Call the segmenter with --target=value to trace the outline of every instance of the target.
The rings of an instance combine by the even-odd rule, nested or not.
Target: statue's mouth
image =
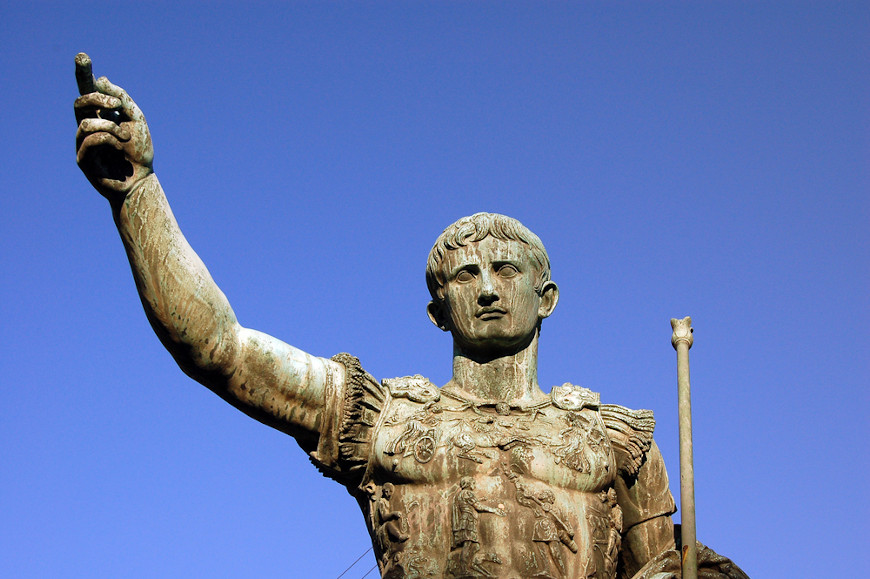
[[[502,317],[507,314],[507,311],[499,307],[492,306],[488,306],[480,309],[476,314],[476,317],[483,320],[497,319]]]

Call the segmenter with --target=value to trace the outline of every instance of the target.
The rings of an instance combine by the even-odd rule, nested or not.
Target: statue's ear
[[[438,303],[433,300],[427,306],[427,313],[429,318],[432,322],[435,325],[443,331],[449,331],[446,322],[446,317],[444,312],[442,303]]]
[[[558,302],[559,296],[558,286],[553,281],[546,281],[543,285],[540,291],[541,301],[538,312],[539,319],[542,319],[547,317],[552,314]]]

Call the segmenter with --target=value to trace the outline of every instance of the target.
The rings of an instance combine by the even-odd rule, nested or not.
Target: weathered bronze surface
[[[364,515],[383,577],[634,578],[664,579],[681,575],[671,516],[675,511],[662,458],[653,440],[653,413],[600,402],[599,393],[566,383],[545,394],[537,382],[537,353],[541,321],[553,312],[559,299],[546,252],[538,237],[511,217],[483,213],[461,219],[446,229],[435,243],[426,269],[432,300],[427,309],[433,324],[454,337],[453,378],[441,388],[420,375],[377,381],[362,369],[357,359],[345,353],[326,359],[311,356],[275,338],[241,326],[226,299],[180,231],[152,167],[153,149],[144,115],[126,93],[103,77],[94,81],[88,56],[78,55],[76,75],[81,95],[76,101],[77,162],[89,180],[110,203],[149,322],[183,371],[247,414],[296,438],[322,473],[344,485],[357,500]],[[700,546],[699,577],[746,577],[728,560]]]
[[[697,553],[695,519],[694,481],[689,364],[689,350],[693,343],[693,330],[691,326],[691,317],[681,319],[671,318],[671,324],[673,331],[671,343],[677,351],[678,363],[678,390],[680,453],[680,489],[682,518],[681,525],[682,563],[682,579],[697,579]]]

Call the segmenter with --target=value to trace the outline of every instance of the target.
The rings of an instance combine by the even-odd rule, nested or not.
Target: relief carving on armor
[[[413,456],[418,463],[427,463],[433,458],[438,438],[437,430],[434,426],[430,427],[418,420],[410,420],[403,431],[386,446],[384,453],[388,455],[398,455],[403,458]],[[394,459],[394,466],[398,466],[398,459]]]
[[[481,512],[503,517],[507,515],[502,504],[495,507],[485,505],[475,495],[475,480],[470,477],[463,477],[460,481],[460,487],[453,498],[452,511],[452,534],[451,549],[447,563],[447,576],[457,579],[466,579],[497,576],[488,567],[502,564],[501,559],[494,553],[487,552],[481,553],[479,522]]]
[[[474,437],[468,432],[464,430],[460,430],[451,440],[451,445],[457,450],[456,457],[475,462],[479,464],[483,464],[483,457],[489,457],[486,453],[481,454],[476,452],[477,444]]]
[[[414,402],[425,404],[436,402],[441,399],[441,393],[439,388],[433,384],[426,378],[418,374],[419,375],[390,379],[385,379],[382,383],[386,386],[393,398],[405,398]]]
[[[605,458],[606,454],[602,449],[602,445],[605,441],[606,435],[602,428],[598,425],[597,415],[585,415],[579,412],[569,412],[563,416],[568,426],[559,432],[559,436],[565,443],[553,447],[552,451],[555,456],[556,464],[561,463],[584,474],[592,472],[593,467],[606,468],[607,464]]]
[[[605,577],[615,577],[617,563],[619,550],[621,546],[621,535],[623,528],[623,515],[621,507],[617,503],[616,489],[610,488],[607,492],[604,499],[610,510],[610,520],[608,540],[604,556],[605,572]]]
[[[434,565],[423,557],[408,551],[402,551],[394,553],[390,558],[389,566],[384,568],[382,579],[415,579],[432,578],[437,577],[437,571]]]
[[[394,487],[392,483],[387,482],[380,488],[372,481],[363,486],[363,490],[369,497],[369,516],[374,538],[381,554],[379,565],[384,576],[405,577],[401,555],[405,543],[409,538],[407,524],[401,511],[393,510],[391,503]]]
[[[505,464],[504,470],[507,477],[514,485],[518,504],[532,510],[534,517],[534,524],[530,540],[534,546],[532,567],[534,571],[531,577],[553,579],[566,577],[567,568],[563,554],[563,546],[575,555],[579,549],[574,539],[574,530],[565,514],[555,503],[555,495],[551,490],[545,489],[535,492],[522,482],[520,476]]]
[[[404,575],[397,575],[396,578],[407,579],[411,579],[432,578],[437,577],[437,570],[434,562],[423,557],[406,551],[401,554],[401,566],[405,573]]]
[[[600,404],[600,394],[587,388],[573,385],[568,383],[552,388],[551,397],[554,405],[561,409],[578,411],[584,408],[597,409]]]
[[[441,407],[436,404],[436,400],[429,400],[423,408],[414,413],[409,417],[402,417],[396,412],[385,422],[385,426],[392,426],[405,423],[406,427],[401,433],[388,443],[384,450],[384,454],[405,458],[411,456],[418,462],[422,464],[429,462],[434,456],[438,440],[438,426],[441,421],[440,416],[443,411]],[[400,458],[394,458],[393,463],[394,468],[398,466]]]
[[[612,578],[616,576],[616,569],[623,525],[622,509],[617,505],[616,492],[612,487],[597,494],[601,502],[601,506],[586,513],[587,522],[595,538],[592,543],[593,555],[587,570],[592,576]]]
[[[476,416],[471,417],[467,415],[444,421],[452,423],[450,439],[450,446],[456,450],[456,457],[482,464],[484,459],[496,459],[499,453],[489,452],[482,449],[493,448],[508,450],[518,444],[528,445],[536,442],[536,438],[525,432],[529,429],[527,417],[523,416],[518,417],[512,416],[512,420],[481,412],[475,408]]]

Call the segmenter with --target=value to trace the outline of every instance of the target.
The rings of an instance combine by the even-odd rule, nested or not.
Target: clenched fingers
[[[80,165],[87,156],[90,151],[96,147],[104,146],[108,146],[119,151],[123,152],[123,146],[116,137],[106,132],[101,132],[90,134],[84,137],[76,153],[76,160]]]
[[[76,136],[77,148],[79,148],[84,140],[90,135],[98,133],[107,133],[113,136],[120,142],[128,142],[131,138],[131,133],[127,128],[114,123],[113,121],[97,118],[85,118],[79,125]]]
[[[76,116],[76,120],[80,123],[83,119],[96,117],[118,122],[123,120],[121,111],[122,103],[120,99],[112,96],[94,92],[79,97],[75,100],[74,107]]]
[[[95,81],[96,88],[99,92],[119,99],[121,103],[121,109],[132,121],[145,121],[143,113],[135,103],[123,89],[113,84],[104,76]]]

